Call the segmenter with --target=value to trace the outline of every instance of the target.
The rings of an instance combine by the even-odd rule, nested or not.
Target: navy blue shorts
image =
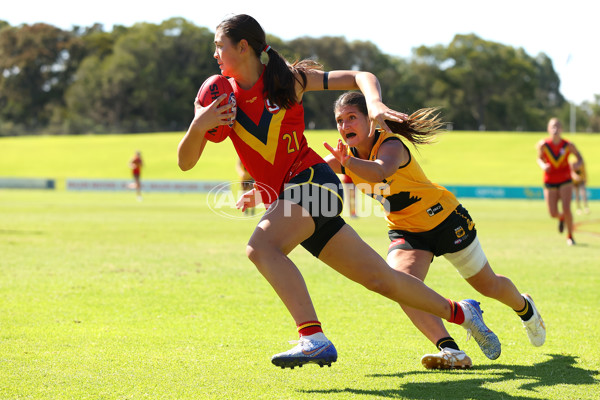
[[[476,232],[475,225],[466,209],[460,204],[446,219],[432,230],[424,232],[412,232],[400,230],[391,230],[387,233],[391,241],[390,245],[388,249],[388,253],[396,249],[401,249],[405,250],[416,249],[425,250],[430,252],[437,256],[460,251],[470,245],[476,237]]]
[[[324,247],[333,236],[346,224],[340,215],[343,208],[343,187],[338,177],[326,163],[319,163],[302,171],[290,180],[285,186],[278,198],[290,201],[299,205],[309,212],[315,224],[315,232],[309,237],[300,244],[317,258]]]
[[[570,183],[572,183],[572,179],[568,179],[568,180],[558,183],[544,183],[544,186],[549,189],[555,188],[559,188],[564,185]]]

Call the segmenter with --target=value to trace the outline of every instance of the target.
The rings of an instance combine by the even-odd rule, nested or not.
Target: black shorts
[[[568,179],[568,180],[558,183],[544,183],[545,188],[551,189],[554,188],[559,188],[564,185],[570,183],[572,183],[572,179]]]
[[[462,250],[471,244],[476,237],[476,232],[475,225],[466,209],[460,204],[446,219],[432,230],[424,232],[412,232],[400,230],[390,230],[388,233],[391,243],[388,250],[388,253],[396,249],[410,250],[413,249],[425,250],[431,252],[436,256],[440,256],[449,253],[453,253]]]
[[[317,258],[324,247],[333,236],[341,229],[345,222],[340,215],[343,208],[343,189],[340,180],[330,167],[325,162],[311,166],[288,181],[278,199],[288,200],[301,206],[309,212],[315,224],[315,232],[309,237],[300,244]]]

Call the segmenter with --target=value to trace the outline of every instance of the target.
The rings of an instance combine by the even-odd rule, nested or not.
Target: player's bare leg
[[[324,262],[345,276],[369,289],[404,305],[430,313],[451,322],[458,323],[471,333],[488,358],[495,359],[500,355],[501,346],[497,336],[483,323],[482,312],[476,300],[464,300],[457,303],[444,298],[427,286],[419,279],[408,274],[394,270],[370,247],[363,241],[349,225],[345,225],[333,237],[324,248],[319,257]],[[457,312],[464,313],[464,319],[460,318],[460,322],[456,321]]]
[[[292,368],[309,363],[314,363],[322,366],[329,365],[337,360],[337,350],[321,331],[317,316],[304,280],[299,270],[287,255],[304,240],[311,236],[315,228],[313,219],[304,208],[294,203],[280,200],[273,204],[262,218],[251,237],[247,246],[247,255],[271,285],[285,305],[292,316],[297,326],[301,326],[308,321],[319,325],[319,332],[305,336],[301,335],[297,345],[288,351],[274,355],[271,360],[273,364],[282,368]]]
[[[425,354],[421,359],[421,363],[428,369],[458,369],[469,368],[472,366],[472,362],[465,352],[460,350],[459,346],[450,335],[440,318],[428,313],[406,306],[400,305],[415,326],[438,348],[439,352],[432,354]],[[433,254],[430,252],[422,250],[402,250],[396,249],[389,253],[387,259],[388,264],[396,270],[412,275],[423,281],[428,273]]]

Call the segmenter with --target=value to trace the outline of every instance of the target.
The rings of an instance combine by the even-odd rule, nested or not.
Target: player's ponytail
[[[441,120],[440,115],[439,108],[424,108],[411,113],[407,120],[400,123],[389,120],[385,121],[393,133],[400,135],[416,145],[431,143],[434,139],[435,135],[445,130],[445,122]]]
[[[278,105],[282,108],[289,108],[298,102],[296,91],[296,83],[299,83],[305,89],[307,81],[306,75],[306,71],[312,69],[322,69],[322,65],[313,60],[307,59],[301,61],[297,61],[290,65],[285,58],[281,56],[278,52],[269,46],[267,46],[268,49],[267,54],[269,58],[264,75],[264,79],[265,91],[270,102]],[[296,74],[300,77],[299,80]]]
[[[276,50],[269,46],[267,51],[268,59],[264,73],[264,89],[268,100],[274,105],[287,109],[294,105],[297,101],[295,87],[295,78],[290,65]]]

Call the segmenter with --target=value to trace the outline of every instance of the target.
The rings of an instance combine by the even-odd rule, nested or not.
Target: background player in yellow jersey
[[[472,218],[451,192],[429,180],[399,135],[378,130],[371,134],[365,97],[359,92],[347,92],[340,96],[333,107],[338,130],[343,140],[339,139],[336,149],[325,142],[325,146],[332,154],[324,158],[335,172],[349,174],[359,190],[381,202],[385,209],[391,243],[388,250],[387,262],[392,268],[408,273],[422,280],[426,277],[434,257],[444,255],[455,267],[464,279],[481,294],[493,298],[510,307],[521,317],[531,343],[535,346],[541,346],[545,340],[545,326],[530,296],[520,293],[509,278],[494,273],[480,245]],[[463,368],[471,365],[471,360],[457,345],[445,328],[440,318],[401,304],[403,309],[417,328],[439,348],[439,353],[426,355],[421,359],[425,368]],[[427,143],[443,126],[434,109],[423,109],[413,114],[402,124],[386,121],[389,127],[413,144]]]
[[[241,193],[244,193],[253,189],[254,180],[243,164],[240,158],[238,158],[236,164],[236,171],[239,177],[240,181]],[[255,212],[255,207],[250,207],[244,211],[244,214],[252,216]]]
[[[571,169],[571,176],[573,184],[573,191],[576,204],[576,212],[579,214],[583,213],[588,214],[590,212],[588,204],[587,191],[587,175],[584,161],[578,164],[576,161],[570,163]]]

